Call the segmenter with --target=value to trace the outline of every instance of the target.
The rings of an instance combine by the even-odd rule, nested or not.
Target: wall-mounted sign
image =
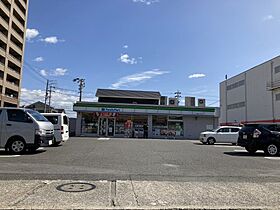
[[[119,112],[122,110],[118,108],[101,108],[101,111],[104,112]]]
[[[98,117],[117,117],[119,114],[118,113],[108,112],[97,112],[94,114]]]

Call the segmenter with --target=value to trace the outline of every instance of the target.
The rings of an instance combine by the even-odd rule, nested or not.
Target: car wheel
[[[271,156],[275,156],[279,154],[279,146],[272,143],[268,145],[267,145],[264,150],[265,154]]]
[[[13,153],[14,154],[19,154],[25,152],[26,148],[26,144],[25,144],[24,140],[19,138],[20,139],[15,139],[10,142],[9,148],[9,152]]]
[[[245,148],[250,155],[252,155],[256,153],[257,149],[255,147],[251,146],[246,146]]]
[[[207,143],[210,145],[212,145],[216,142],[215,138],[212,137],[207,139]]]

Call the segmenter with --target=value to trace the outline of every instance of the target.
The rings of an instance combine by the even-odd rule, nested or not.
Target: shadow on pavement
[[[263,157],[266,155],[263,153],[256,153],[253,155],[252,155],[247,152],[224,152],[224,154],[232,156],[248,157]]]
[[[208,144],[204,144],[197,142],[192,144],[197,145],[198,145],[202,146],[203,144],[203,146]]]

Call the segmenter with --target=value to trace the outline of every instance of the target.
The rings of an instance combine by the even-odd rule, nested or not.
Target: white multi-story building
[[[220,104],[221,108],[220,125],[246,123],[273,123],[280,122],[280,55],[266,62],[252,68],[220,83]]]

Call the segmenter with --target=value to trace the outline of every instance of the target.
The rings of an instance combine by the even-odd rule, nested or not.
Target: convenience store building
[[[76,135],[81,136],[112,137],[123,137],[142,138],[144,134],[145,126],[148,133],[148,138],[161,138],[184,139],[197,139],[202,131],[218,127],[219,109],[214,107],[206,107],[203,105],[199,107],[194,105],[179,106],[175,98],[169,98],[169,100],[158,92],[152,91],[113,90],[109,89],[98,89],[95,96],[98,97],[98,102],[76,102],[72,109],[77,112]]]

